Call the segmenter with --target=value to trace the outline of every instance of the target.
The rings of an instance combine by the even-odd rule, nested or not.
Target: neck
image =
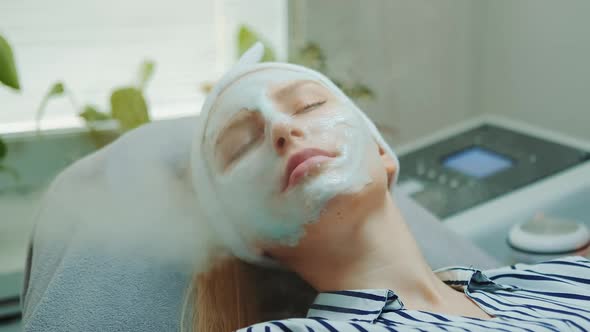
[[[395,291],[409,308],[424,309],[439,306],[445,296],[452,290],[439,280],[425,261],[410,231],[388,191],[382,197],[372,201],[376,205],[364,210],[370,212],[353,216],[356,220],[345,220],[346,225],[355,225],[351,227],[338,227],[338,220],[327,220],[332,216],[323,216],[319,223],[331,223],[336,226],[329,231],[344,231],[344,236],[337,237],[341,240],[333,243],[322,243],[321,249],[313,248],[299,257],[308,259],[294,259],[287,263],[318,291],[378,288],[387,288]]]

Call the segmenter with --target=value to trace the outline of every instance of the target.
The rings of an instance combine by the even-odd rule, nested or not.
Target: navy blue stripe
[[[580,283],[586,284],[590,284],[590,279],[581,278],[568,276],[564,275],[556,274],[552,274],[542,273],[528,270],[526,271],[537,273],[541,275],[555,277],[568,280],[573,281]]]
[[[269,323],[276,325],[284,332],[294,332],[282,323],[278,321],[273,321]]]
[[[467,285],[468,283],[468,281],[464,280],[445,280],[444,283],[448,285]]]
[[[450,320],[440,315],[433,313],[424,311],[420,311],[421,313],[429,315],[435,318],[445,322],[451,322]]]
[[[430,324],[436,326],[441,329],[447,331],[447,328],[444,326],[449,326],[462,329],[469,332],[470,330],[467,329],[462,327],[449,325],[450,324],[446,324],[434,322],[429,322],[413,317],[412,316],[401,311],[398,311],[397,314],[407,319],[418,322]]]
[[[368,332],[368,331],[359,325],[355,323],[350,323],[350,325],[354,326],[358,331],[363,332]]]
[[[459,316],[465,319],[473,320],[481,322],[486,322],[493,323],[498,325],[505,326],[512,328],[512,329],[517,328],[521,329],[526,330],[525,328],[507,323],[502,322],[495,320],[485,320],[477,318],[465,316]],[[491,326],[487,325],[478,324],[474,322],[465,322],[463,323],[471,324],[473,325],[489,329],[493,328]],[[494,330],[504,331],[508,332],[512,332],[515,330],[508,330],[497,327],[494,327]],[[520,322],[527,322],[519,319],[514,319]]]
[[[350,291],[333,291],[329,292],[324,293],[333,294],[347,296],[366,299],[367,299],[384,302],[388,299],[384,296],[377,295],[360,292]]]
[[[526,312],[521,311],[512,309],[513,308],[518,307],[522,308],[531,309],[529,305],[523,304],[519,305],[514,303],[508,303],[491,296],[490,294],[484,293],[477,293],[481,295],[482,295],[491,300],[503,306],[510,308],[510,310],[501,309],[497,308],[495,309],[497,310],[510,313],[511,312],[515,312],[523,314],[530,317],[534,317],[532,318],[536,319],[528,322],[542,324],[547,325],[549,324],[541,322],[535,321],[539,319],[540,318]],[[492,306],[489,302],[485,302],[487,305]],[[478,299],[475,297],[470,297],[473,299]]]
[[[555,297],[573,299],[585,301],[590,301],[590,296],[581,295],[577,294],[569,293],[554,292],[536,291],[532,290],[522,289],[521,291],[538,294]]]
[[[454,328],[454,325],[450,325],[454,322],[442,316],[441,315],[430,312],[424,311],[418,311],[420,312],[431,316],[435,318],[444,322],[448,322],[451,324],[448,326],[453,326]],[[467,323],[468,324],[472,324],[481,327],[485,327],[479,324],[475,324],[471,322],[461,322],[461,324]],[[463,329],[467,331],[471,331],[469,329],[461,327]],[[503,330],[509,332],[511,331],[505,330]],[[489,326],[487,327],[488,329],[489,327]]]
[[[316,321],[325,327],[328,331],[333,332],[339,332],[336,329],[327,322],[322,319],[315,319]]]
[[[590,318],[584,316],[573,312],[557,309],[550,308],[534,305],[526,305],[527,307],[539,310],[558,313],[565,315],[574,316],[582,319],[583,320],[590,322]]]
[[[488,325],[488,326],[483,325],[472,322],[464,322],[468,324],[469,324],[490,330],[492,329],[492,327]],[[509,330],[502,328],[500,328],[496,326],[497,327],[493,327],[493,330],[497,331],[512,332],[515,330]],[[509,325],[512,328],[521,328],[521,327],[513,325]],[[509,324],[500,324],[503,325],[507,325]]]
[[[409,326],[401,323],[397,323],[393,321],[385,319],[377,319],[381,324],[385,324],[387,326],[398,326],[398,325],[402,327],[410,327],[421,332],[432,332],[430,331],[426,331],[418,327],[414,326]]]
[[[539,318],[527,313],[517,310],[503,310],[496,307],[480,299],[475,297],[470,297],[474,300],[482,305],[497,311],[502,312],[513,313],[517,313],[521,314],[525,316],[531,317],[535,319]],[[502,316],[506,317],[510,319],[519,320],[523,320],[518,318],[517,318],[507,315],[503,315],[493,314],[497,316]],[[521,328],[523,329],[530,332],[535,332],[531,330],[529,330],[531,329]],[[543,324],[543,326],[547,326],[545,325]]]
[[[370,311],[357,309],[340,307],[327,305],[313,304],[309,307],[312,309],[328,311],[336,312],[341,313],[353,314],[362,315],[377,314],[381,311],[379,310]]]
[[[574,262],[564,261],[545,261],[547,262],[542,262],[538,264],[541,265],[566,265],[580,267],[587,269],[588,269],[588,266],[583,264],[579,264]]]
[[[545,298],[541,297],[537,297],[529,295],[529,296],[518,295],[513,293],[507,292],[505,292],[501,295],[505,297],[510,297],[526,299],[533,299],[537,301],[550,303],[559,306],[563,307],[577,311],[582,311],[590,313],[590,310],[586,310],[578,307],[575,307],[564,304],[560,302],[553,301],[550,299]]]
[[[375,320],[375,321],[386,325],[389,326],[397,326],[402,324],[394,321],[388,319],[382,318],[384,317],[380,317]]]
[[[247,332],[252,332],[252,327],[248,327],[246,331]]]
[[[398,299],[398,296],[394,294],[390,296],[388,296],[387,301],[390,302],[391,302]]]
[[[379,318],[376,320],[382,324],[384,324],[387,326],[397,326],[399,325],[403,327],[410,327],[421,332],[430,332],[414,326],[410,326],[403,324],[394,322],[390,320]]]
[[[519,310],[511,309],[510,310],[496,309],[502,312],[508,312],[506,313],[514,312],[522,314],[526,316],[532,317],[536,320],[526,321],[527,322],[533,324],[539,325],[555,330],[553,325],[537,320],[540,318],[535,316]],[[501,305],[511,308],[515,307],[515,303],[507,303],[494,298],[489,295],[490,294],[482,293],[481,294],[494,301]],[[518,305],[522,307],[529,309],[535,309],[530,305]],[[491,306],[492,305],[486,302],[483,302],[482,304]],[[568,319],[562,318],[558,318],[561,320],[565,320],[569,321]],[[476,298],[472,298],[475,300],[480,300]],[[574,324],[576,323],[571,322]]]
[[[305,326],[308,332],[315,332],[312,328],[306,325]]]
[[[551,278],[538,275],[531,275],[511,274],[502,274],[500,275],[493,276],[488,279],[494,280],[502,278],[510,278],[526,280],[547,281],[557,282],[561,282],[567,284],[569,284],[565,282],[560,280],[556,280],[555,278]]]
[[[471,268],[456,267],[453,267],[440,271],[439,272],[459,271],[466,271],[475,272],[479,270]]]
[[[397,330],[390,326],[396,326],[398,325],[390,321],[386,320],[382,319],[384,318],[379,318],[375,321],[378,322],[386,326],[382,326],[385,328],[389,331],[397,332]]]
[[[271,332],[270,328],[267,324],[267,326],[265,326],[265,332]]]

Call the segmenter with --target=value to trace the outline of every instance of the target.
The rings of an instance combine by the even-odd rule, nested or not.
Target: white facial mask
[[[233,254],[243,259],[260,262],[261,257],[255,249],[255,243],[272,241],[294,246],[303,234],[303,226],[318,219],[322,210],[330,200],[339,195],[358,192],[371,182],[369,166],[365,161],[366,150],[375,147],[375,140],[396,158],[386,145],[372,124],[361,111],[328,80],[320,74],[302,67],[285,64],[269,63],[244,65],[242,59],[240,64],[223,79],[209,97],[200,116],[201,121],[195,142],[192,159],[193,167],[193,181],[196,187],[201,207],[207,212],[212,226],[216,229],[221,241],[231,248]],[[321,170],[286,192],[281,192],[286,162],[291,155],[299,150],[295,147],[282,156],[278,154],[273,144],[272,129],[277,124],[293,127],[296,116],[279,110],[269,95],[271,87],[299,80],[313,80],[326,87],[336,98],[335,112],[329,115],[315,114],[312,120],[296,127],[303,132],[304,148],[318,148],[334,152],[338,155],[321,166]],[[234,115],[245,109],[258,111],[264,122],[264,137],[262,141],[250,149],[225,171],[217,161],[215,144],[219,135]]]
[[[305,148],[330,149],[339,155],[322,166],[322,171],[287,191],[282,192],[283,178],[288,157],[299,150],[295,145],[285,156],[280,156],[275,149],[271,129],[278,123],[289,128],[295,126],[295,116],[279,111],[268,95],[272,86],[302,80],[316,80],[310,74],[281,69],[267,69],[248,74],[231,84],[220,97],[212,110],[206,130],[203,155],[208,161],[214,186],[219,198],[222,209],[246,238],[254,240],[278,241],[282,244],[295,245],[302,234],[303,225],[317,220],[322,209],[328,201],[338,195],[357,192],[370,183],[369,168],[364,158],[366,149],[375,146],[371,132],[365,127],[362,119],[345,100],[334,107],[337,115],[313,115],[313,120],[306,121],[304,126],[296,126],[303,132]],[[233,116],[243,109],[259,111],[266,125],[263,141],[248,151],[225,172],[215,161],[215,143],[219,134]]]

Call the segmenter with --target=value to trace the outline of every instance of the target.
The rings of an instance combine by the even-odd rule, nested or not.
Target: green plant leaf
[[[276,60],[275,53],[269,45],[263,40],[252,30],[245,25],[241,25],[238,32],[238,57],[244,53],[259,40],[264,46],[265,50],[262,60],[263,62],[274,61]]]
[[[351,92],[352,97],[356,99],[361,99],[372,100],[376,97],[375,96],[374,92],[367,86],[361,83],[355,83],[351,88]]]
[[[149,122],[150,121],[146,102],[142,93],[140,90],[134,87],[128,87],[115,90],[112,94],[110,99],[111,105],[111,117],[118,120],[123,130],[129,130]]]
[[[374,100],[375,96],[372,90],[367,86],[360,83],[354,83],[350,84],[338,80],[332,79],[333,83],[339,88],[349,97],[352,99],[357,100],[365,99],[366,100]]]
[[[82,118],[88,123],[89,123],[111,119],[110,115],[106,113],[98,111],[98,110],[95,106],[91,105],[85,105],[82,112],[78,115]]]
[[[141,90],[144,90],[147,84],[153,75],[153,74],[155,70],[155,62],[150,60],[146,60],[140,65],[139,76],[139,80],[138,85]]]
[[[46,97],[49,98],[50,98],[63,95],[65,91],[65,86],[63,82],[57,82],[53,84],[48,92]]]
[[[297,53],[291,61],[292,62],[299,64],[318,71],[324,72],[326,68],[326,59],[322,50],[317,43],[309,42],[304,45]]]
[[[0,82],[16,90],[20,90],[20,85],[16,67],[12,50],[8,42],[0,34]]]
[[[43,116],[48,102],[51,98],[61,96],[65,93],[65,86],[63,82],[58,81],[58,82],[53,83],[41,101],[36,113],[36,119],[37,133],[39,133],[40,127],[40,122]]]
[[[88,133],[90,138],[94,143],[97,149],[99,149],[107,145],[115,140],[119,137],[120,133],[113,131],[98,130],[90,125]]]
[[[4,159],[6,155],[7,151],[7,149],[6,145],[0,136],[0,160]]]

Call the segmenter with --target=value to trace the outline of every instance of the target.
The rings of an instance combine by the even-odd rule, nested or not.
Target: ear
[[[381,157],[383,164],[387,174],[388,182],[388,186],[391,186],[391,183],[397,170],[397,165],[395,161],[392,156],[387,153],[382,147],[382,146],[378,144],[379,153]]]

